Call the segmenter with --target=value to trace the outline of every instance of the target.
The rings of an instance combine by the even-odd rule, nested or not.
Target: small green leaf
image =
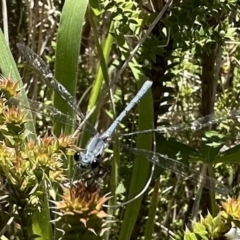
[[[235,146],[229,149],[224,152],[221,152],[218,157],[214,159],[213,163],[239,163],[240,161],[240,145],[236,145],[238,146]]]
[[[195,234],[195,233],[190,232],[188,229],[187,229],[184,234],[184,240],[198,240]]]
[[[193,231],[196,232],[206,232],[206,228],[205,227],[202,223],[196,222],[194,222],[193,225]]]
[[[126,191],[125,185],[124,185],[122,181],[120,184],[119,182],[119,186],[118,184],[116,191],[115,192],[116,195],[125,193]]]
[[[226,136],[222,134],[220,134],[216,131],[207,131],[203,137],[202,138],[200,150],[202,157],[203,162],[206,163],[212,163],[218,156],[220,150],[224,145],[226,141]]]
[[[217,227],[221,226],[222,220],[221,216],[219,213],[213,220],[213,229],[217,228]]]
[[[102,9],[101,9],[99,0],[89,0],[90,5],[95,15],[98,16],[102,13]]]

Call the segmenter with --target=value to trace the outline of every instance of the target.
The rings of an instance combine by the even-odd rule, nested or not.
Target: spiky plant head
[[[17,95],[19,91],[17,86],[18,82],[14,81],[13,79],[4,77],[5,76],[0,75],[0,88],[2,92],[8,100],[11,96],[12,97]]]
[[[106,228],[103,227],[105,222],[106,218],[109,217],[103,210],[103,204],[108,201],[109,197],[101,195],[99,190],[94,183],[93,185],[86,187],[81,181],[70,185],[70,187],[62,187],[63,191],[63,195],[61,196],[61,200],[54,202],[56,206],[55,208],[57,209],[59,217],[56,221],[61,221],[64,231],[65,231],[64,235],[68,240],[71,235],[72,238],[81,236],[84,239],[88,239],[91,235],[93,239],[98,239],[98,237],[102,235]]]
[[[62,134],[60,138],[53,135],[46,135],[42,138],[37,136],[34,140],[27,137],[32,133],[25,129],[25,123],[30,120],[26,118],[26,112],[18,107],[8,105],[8,97],[17,95],[17,85],[10,79],[2,78],[0,81],[0,89],[1,91],[0,102],[0,175],[4,184],[0,187],[1,201],[1,207],[11,209],[12,212],[2,211],[2,216],[8,219],[13,217],[14,226],[18,226],[16,231],[19,237],[25,230],[28,234],[31,224],[31,218],[36,211],[41,212],[44,202],[48,196],[48,191],[53,185],[58,185],[66,180],[63,165],[63,160],[67,160],[66,150],[71,148],[73,144],[73,139],[66,135]],[[20,239],[28,239],[21,236]]]

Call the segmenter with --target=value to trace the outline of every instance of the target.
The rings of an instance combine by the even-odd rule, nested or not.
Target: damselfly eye
[[[99,162],[96,160],[94,160],[91,164],[91,168],[94,169],[98,167],[99,166]]]
[[[74,159],[77,163],[80,159],[80,152],[76,152],[74,155]]]

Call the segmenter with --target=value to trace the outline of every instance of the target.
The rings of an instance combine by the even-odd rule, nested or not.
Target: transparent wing
[[[84,122],[85,118],[84,114],[79,110],[76,101],[75,97],[70,94],[64,86],[57,81],[47,65],[35,52],[23,44],[17,42],[17,46],[21,55],[25,58],[30,65],[39,71],[45,80],[47,84],[51,86],[67,103],[75,112],[82,121]],[[95,129],[90,123],[86,122],[87,125],[91,128],[93,133],[98,133]]]
[[[62,123],[68,126],[76,128],[78,127],[78,123],[77,121],[73,121],[73,118],[69,115],[63,113],[57,109],[53,106],[49,105],[46,105],[40,102],[29,99],[28,100],[29,105],[25,104],[22,102],[16,97],[12,97],[7,101],[12,105],[14,105],[19,107],[20,108],[24,109],[29,110],[36,113],[51,119]]]
[[[128,146],[120,145],[123,147],[127,149],[135,154],[145,158],[159,166],[165,169],[170,170],[175,173],[184,177],[208,189],[212,190],[221,194],[226,195],[228,194],[228,190],[227,187],[217,180],[206,175],[202,175],[196,170],[178,161],[168,157],[168,156],[153,152],[141,149],[131,148],[126,147]]]
[[[211,125],[219,123],[223,120],[225,120],[229,118],[239,118],[240,116],[240,110],[233,110],[227,113],[222,113],[210,114],[203,117],[197,119],[187,124],[182,124],[174,126],[168,126],[160,127],[156,129],[151,129],[123,134],[120,135],[122,136],[129,136],[139,134],[155,132],[156,133],[163,133],[189,130],[196,131]]]

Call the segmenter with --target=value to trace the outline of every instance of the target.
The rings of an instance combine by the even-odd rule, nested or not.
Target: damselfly
[[[103,153],[111,139],[116,128],[129,111],[134,107],[151,86],[151,81],[146,81],[135,97],[131,101],[123,111],[116,119],[106,131],[101,134],[99,134],[95,128],[85,120],[84,115],[77,107],[75,98],[67,91],[65,87],[56,80],[46,64],[38,55],[29,48],[22,44],[18,44],[17,46],[21,54],[28,62],[30,64],[40,72],[45,80],[69,105],[75,112],[82,123],[86,123],[94,135],[90,140],[86,147],[85,151],[76,153],[74,157],[77,162],[77,165],[83,168],[95,168],[99,166],[98,159]],[[181,175],[207,188],[226,195],[228,191],[224,185],[216,180],[205,175],[200,175],[198,171],[185,165],[179,161],[173,159],[159,153],[144,150],[144,149],[129,148],[128,146],[120,145],[135,154],[142,156],[155,164]],[[209,115],[194,121],[190,126],[174,126],[169,128],[174,130],[199,129],[219,121],[220,119],[214,115]],[[167,131],[166,127],[161,129],[153,129],[126,134],[127,135],[139,134],[149,132],[156,132],[161,133]],[[63,115],[56,110],[53,114],[55,116],[65,116],[62,118],[67,120],[67,123],[71,124],[67,115]],[[239,115],[240,112],[234,111],[229,114],[233,116]],[[30,100],[30,109],[34,111],[36,110],[36,105],[33,109],[31,106],[32,103],[38,105]]]

